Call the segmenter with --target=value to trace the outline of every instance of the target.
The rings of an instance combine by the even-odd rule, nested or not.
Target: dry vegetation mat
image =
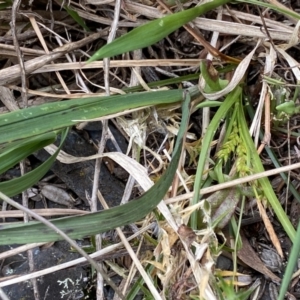
[[[297,262],[300,249],[300,232],[297,228],[300,214],[299,175],[299,85],[300,81],[299,54],[300,1],[216,0],[207,1],[153,0],[127,1],[123,0],[47,1],[5,1],[0,4],[0,101],[0,207],[0,253],[2,276],[0,280],[0,298],[9,299],[117,299],[300,299],[299,272]],[[51,252],[63,259],[50,262]],[[23,265],[14,266],[20,256]],[[32,291],[23,286],[29,280]],[[82,277],[71,277],[80,272]]]

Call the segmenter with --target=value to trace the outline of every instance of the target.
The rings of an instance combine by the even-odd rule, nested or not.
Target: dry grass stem
[[[24,275],[19,276],[19,277],[7,280],[0,282],[0,287],[4,287],[10,285],[28,280],[32,278],[36,278],[61,270],[84,263],[87,261],[85,257],[82,257],[77,259],[55,266],[39,271],[34,272],[30,274]],[[108,246],[105,248],[95,252],[89,256],[93,259],[98,259],[102,256],[108,253],[112,252],[122,246],[123,244],[122,242],[112,245]],[[151,228],[151,224],[142,229],[138,232],[127,238],[128,242],[134,239],[141,234],[142,234]]]
[[[45,245],[45,243],[34,243],[32,244],[28,244],[21,246],[18,247],[11,250],[5,251],[5,252],[0,254],[0,259],[4,259],[9,257],[12,256],[19,254],[28,250],[31,249]]]
[[[158,300],[162,299],[158,291],[154,285],[152,280],[146,272],[143,267],[141,263],[130,245],[127,240],[121,229],[122,228],[116,228],[116,230],[123,244],[127,250],[135,266],[138,270],[140,274],[143,278],[145,282],[152,294],[154,298]],[[109,209],[109,208],[106,203],[104,207],[104,209]],[[105,199],[101,199],[103,200],[101,201],[105,203]]]
[[[50,54],[46,54],[42,56],[29,60],[24,63],[24,67],[27,75],[29,74],[45,65],[50,62],[60,57],[69,52],[79,48],[86,44],[95,40],[106,34],[106,32],[102,32],[90,35],[89,37],[85,38],[80,41],[66,44],[66,45],[57,48],[53,50]],[[19,64],[14,66],[10,67],[0,70],[0,85],[5,85],[19,79],[20,72],[20,68]]]
[[[224,183],[218,184],[215,185],[210,187],[204,188],[200,190],[200,194],[203,195],[215,192],[220,190],[225,189],[254,181],[258,179],[266,177],[275,175],[281,173],[287,172],[293,170],[294,170],[300,167],[300,163],[295,163],[297,164],[294,164],[278,168],[247,176],[237,179],[232,180]],[[193,197],[194,193],[195,192],[189,192],[191,193],[186,193],[163,201],[167,204],[170,204],[189,199]]]
[[[90,212],[76,209],[62,209],[52,208],[50,209],[32,209],[32,211],[40,215],[45,217],[70,215],[82,215],[87,214]],[[0,214],[0,218],[19,218],[23,216],[23,212],[19,210],[12,210],[8,211],[1,211]]]

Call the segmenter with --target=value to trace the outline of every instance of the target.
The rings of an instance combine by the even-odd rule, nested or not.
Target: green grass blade
[[[300,202],[300,195],[298,191],[295,187],[292,182],[289,182],[288,177],[285,173],[280,173],[280,175],[286,184],[289,185],[289,189],[298,202]],[[265,152],[266,150],[267,154],[271,160],[275,168],[279,168],[282,167],[274,152],[271,148],[266,145],[265,148]],[[249,115],[252,120],[253,118],[255,113],[253,107],[249,105],[246,106]],[[264,135],[264,134],[262,130],[261,129],[259,135],[262,142]]]
[[[90,98],[73,100],[69,100],[62,102],[55,102],[25,109],[18,111],[0,115],[0,130],[0,153],[3,152],[3,144],[8,143],[12,143],[16,141],[54,131],[58,131],[62,129],[76,124],[78,120],[86,120],[106,116],[129,109],[147,106],[163,104],[169,104],[182,101],[183,97],[183,91],[179,89],[175,90],[148,92],[137,93],[115,96]],[[190,94],[194,98],[200,94],[198,87],[196,86],[189,89]]]
[[[165,86],[169,86],[175,84],[181,83],[185,81],[198,80],[199,78],[200,73],[192,73],[194,74],[190,74],[172,78],[165,79],[157,81],[147,83],[148,87],[152,88],[156,88]],[[127,93],[128,92],[133,92],[144,91],[144,89],[141,84],[136,86],[128,87],[123,88],[122,90]]]
[[[290,253],[287,265],[282,281],[280,288],[280,292],[279,295],[278,300],[284,300],[284,297],[289,285],[291,282],[292,275],[295,269],[295,266],[297,266],[297,262],[299,257],[300,247],[300,223],[299,221],[296,236],[295,241],[293,244],[291,253]]]
[[[16,143],[11,147],[5,151],[0,155],[0,159],[1,163],[0,168],[0,174],[3,173],[34,152],[37,151],[54,142],[56,137],[56,133],[50,133],[36,137],[27,139],[23,141]]]
[[[207,131],[203,139],[203,141],[200,155],[199,157],[194,186],[194,195],[192,201],[192,205],[197,204],[199,197],[199,192],[203,184],[202,176],[207,158],[207,153],[214,135],[219,125],[221,119],[225,117],[227,113],[233,106],[236,101],[238,101],[242,91],[242,90],[238,85],[233,91],[229,93],[211,121],[207,129]],[[197,229],[197,213],[193,213],[191,216],[191,226],[193,229]]]
[[[144,25],[138,27],[123,36],[104,46],[93,55],[87,62],[90,62],[102,59],[106,57],[110,57],[134,50],[143,48],[154,44],[161,40],[177,29],[201,15],[220,6],[230,2],[230,0],[213,0],[202,5],[173,14],[167,16],[159,19],[154,20]]]
[[[6,1],[2,1],[2,3],[0,5],[0,10],[3,10],[11,6],[12,6],[12,1],[8,0],[4,0]]]
[[[66,6],[64,6],[64,8],[73,19],[83,28],[88,32],[90,32],[90,30],[87,25],[86,25],[84,20],[79,16],[77,12],[73,10]]]
[[[188,125],[190,100],[188,98],[183,104],[181,125],[177,137],[172,160],[166,172],[161,177],[156,184],[152,187],[143,195],[139,198],[123,205],[99,212],[83,216],[69,217],[53,220],[53,224],[57,226],[72,238],[74,239],[103,232],[132,223],[142,218],[154,209],[164,196],[172,182],[177,168],[181,153],[184,136]],[[61,236],[44,225],[38,222],[33,222],[28,224],[14,225],[2,225],[0,232],[0,244],[18,244],[38,242],[44,242],[60,240]]]
[[[136,299],[138,293],[144,285],[144,281],[143,277],[139,277],[136,282],[135,282],[130,290],[126,296],[126,299],[128,300],[132,300]],[[155,267],[153,265],[149,264],[145,267],[145,271],[150,275],[152,271],[153,271]]]
[[[29,172],[22,176],[22,177],[3,182],[0,183],[0,191],[10,197],[18,194],[22,192],[36,183],[47,173],[51,166],[54,162],[62,146],[67,134],[68,130],[65,130],[62,137],[60,145],[56,152],[48,159],[45,162],[35,169]]]
[[[222,103],[221,101],[205,101],[196,106],[198,108],[196,109],[201,109],[207,107],[220,107]]]
[[[281,205],[270,183],[268,178],[262,178],[258,180],[267,199],[284,229],[287,234],[293,243],[295,243],[295,238],[296,232]],[[239,112],[241,132],[242,135],[248,150],[247,152],[251,155],[251,161],[253,168],[254,173],[264,172],[265,171],[261,162],[261,160],[258,154],[251,137],[249,131],[242,106],[239,106]]]
[[[1,115],[0,116],[0,144],[11,142],[18,140],[43,134],[47,132],[56,131],[69,126],[76,124],[75,120],[85,120],[105,116],[132,108],[136,108],[151,105],[174,103],[182,100],[182,90],[170,90],[168,91],[147,92],[121,95],[122,96],[99,97],[73,100],[69,100],[61,102],[55,102],[25,109]]]

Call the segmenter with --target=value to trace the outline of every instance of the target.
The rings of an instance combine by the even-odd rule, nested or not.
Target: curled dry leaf
[[[132,175],[141,186],[144,190],[148,190],[154,183],[148,177],[146,168],[144,167],[135,160],[131,158],[120,152],[113,152],[101,154],[98,154],[86,157],[77,157],[70,155],[61,150],[57,158],[60,162],[68,164],[84,161],[100,158],[109,158],[115,162],[119,165],[131,175]],[[56,146],[52,144],[52,145],[45,147],[46,152],[51,153],[55,152]]]
[[[242,231],[241,233],[242,243],[242,247],[238,252],[238,257],[240,260],[251,268],[259,272],[269,278],[274,282],[278,283],[282,280],[281,279],[268,269],[258,256],[249,243]]]
[[[277,49],[280,53],[285,59],[291,68],[291,70],[296,78],[297,82],[299,82],[300,80],[300,71],[298,66],[298,62],[285,51],[282,49],[278,47],[277,48]]]
[[[241,80],[244,76],[246,72],[254,54],[257,48],[260,43],[260,39],[257,44],[253,50],[246,56],[238,66],[230,82],[225,88],[220,91],[213,93],[205,93],[203,88],[203,84],[199,85],[200,90],[204,97],[210,100],[216,100],[222,97],[227,95],[229,93],[239,84]]]

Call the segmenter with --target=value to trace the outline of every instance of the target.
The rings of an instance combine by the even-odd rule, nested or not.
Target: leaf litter
[[[12,91],[18,107],[25,107],[41,96],[40,102],[48,103],[46,96],[71,99],[100,94],[104,87],[112,94],[135,83],[150,91],[148,85],[151,80],[166,80],[166,75],[159,75],[159,68],[177,76],[196,73],[199,59],[209,58],[220,73],[227,63],[207,53],[214,54],[211,46],[224,51],[226,57],[234,57],[239,63],[234,74],[220,75],[220,80],[228,80],[229,84],[222,90],[208,92],[204,90],[208,79],[201,76],[199,85],[203,98],[193,99],[193,107],[191,111],[191,126],[186,134],[187,142],[183,149],[178,171],[180,176],[174,178],[172,186],[155,213],[148,215],[144,222],[137,222],[133,227],[142,232],[145,225],[155,224],[140,241],[140,245],[150,243],[156,245],[154,253],[139,254],[139,270],[154,267],[148,275],[142,274],[145,281],[151,277],[155,284],[149,289],[155,299],[227,299],[231,283],[235,287],[236,297],[246,291],[252,292],[248,278],[246,288],[242,287],[241,271],[250,274],[252,281],[258,276],[253,269],[279,284],[280,278],[265,267],[259,257],[262,245],[276,248],[287,261],[289,249],[278,239],[288,239],[281,226],[273,219],[272,208],[266,199],[258,194],[245,192],[246,187],[242,185],[224,191],[218,191],[218,185],[234,178],[237,155],[233,152],[229,153],[227,163],[220,175],[214,141],[210,143],[204,173],[212,195],[203,194],[196,205],[191,205],[192,192],[197,168],[197,161],[206,127],[215,113],[214,109],[203,109],[203,116],[195,107],[205,98],[211,100],[222,100],[243,81],[246,104],[256,108],[256,113],[249,127],[256,146],[260,149],[262,162],[268,161],[270,153],[262,150],[268,148],[292,170],[298,159],[293,159],[293,136],[298,136],[297,125],[298,117],[291,112],[284,115],[274,109],[274,102],[277,106],[289,100],[298,105],[299,66],[297,61],[299,37],[298,33],[297,4],[288,1],[284,5],[272,0],[272,9],[260,7],[261,15],[255,5],[262,4],[255,1],[239,2],[239,12],[234,4],[229,4],[217,13],[211,11],[193,21],[197,34],[202,37],[203,45],[199,44],[199,39],[187,38],[185,29],[181,28],[155,44],[143,49],[143,58],[135,62],[128,53],[111,60],[109,85],[102,78],[108,74],[102,62],[84,63],[89,56],[105,45],[115,8],[115,2],[88,1],[84,4],[55,2],[51,4],[53,10],[40,11],[40,6],[33,3],[31,9],[34,15],[28,14],[29,6],[23,3],[22,11],[17,11],[17,35],[23,56],[26,73],[29,77],[26,92],[29,103],[22,103],[24,88],[20,82],[20,68],[12,42],[14,35],[3,30],[0,48],[3,65],[0,75],[1,85],[7,87]],[[128,140],[127,156],[119,152],[99,154],[88,157],[74,157],[61,151],[57,158],[65,163],[72,163],[108,156],[130,174],[125,193],[130,196],[133,191],[140,193],[148,189],[157,181],[169,163],[169,157],[162,150],[172,153],[181,117],[179,107],[162,106],[128,113],[124,116],[115,116],[114,123]],[[167,10],[157,3],[149,1],[132,2],[124,1],[118,23],[117,36],[121,36],[133,28],[165,15]],[[265,227],[255,236],[251,236],[249,228],[242,221],[243,215],[250,216],[257,209],[264,211],[262,219],[273,229],[266,231]],[[128,278],[123,293],[137,296],[137,291],[148,294],[132,263],[131,271],[137,275]],[[216,263],[225,255],[230,256],[233,262],[230,273],[216,272]],[[193,7],[196,1],[176,2],[169,7],[174,12]],[[291,205],[297,197],[294,193],[290,195],[287,188],[283,206],[288,217]],[[190,216],[194,213],[199,214],[202,224],[192,229],[189,224]],[[227,139],[218,127],[214,137],[221,145]],[[296,297],[299,293],[299,282],[294,282],[289,292]],[[142,74],[145,67],[149,67],[157,76],[153,79]],[[292,186],[289,179],[298,179],[297,171],[289,173],[287,187]],[[241,212],[241,204],[246,200],[255,204]],[[8,1],[2,12],[11,16],[12,9]],[[283,191],[285,180],[281,179],[280,186],[276,187],[277,194]],[[237,212],[239,212],[242,223],[232,224],[232,216],[238,221]],[[241,232],[239,247],[239,234],[226,232],[230,228]],[[3,101],[8,111],[17,108]],[[247,185],[261,192],[256,182]],[[85,30],[97,31],[101,25],[99,32],[88,35]],[[115,272],[111,262],[105,269]],[[196,54],[196,60],[186,59],[191,54]],[[36,278],[37,274],[31,272],[27,279]],[[265,138],[261,138],[261,128],[265,128]],[[237,258],[247,265],[248,269],[237,262]],[[229,274],[234,280],[224,281]],[[97,290],[104,289],[98,281]],[[272,99],[267,109],[267,97]],[[263,226],[260,219],[255,225]],[[2,286],[11,284],[7,279]],[[155,90],[163,88],[163,82]],[[54,272],[54,266],[46,272]],[[67,11],[60,8],[66,4]],[[223,120],[229,126],[230,120]],[[137,281],[139,288],[133,288]],[[31,21],[31,26],[23,27]],[[270,81],[263,75],[275,80]],[[45,2],[39,5],[51,5]],[[230,241],[235,238],[235,245]],[[26,40],[24,36],[32,37]],[[216,198],[222,201],[211,200]]]

